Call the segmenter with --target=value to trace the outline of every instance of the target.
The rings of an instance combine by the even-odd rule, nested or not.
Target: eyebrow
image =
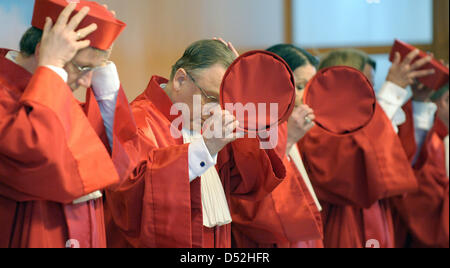
[[[93,65],[94,64],[85,64],[75,61],[75,62],[78,66],[83,67],[93,68],[98,67]]]

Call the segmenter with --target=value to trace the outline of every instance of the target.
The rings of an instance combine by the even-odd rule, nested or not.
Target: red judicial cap
[[[96,2],[81,0],[35,0],[34,13],[33,12],[32,26],[42,30],[44,27],[46,17],[50,17],[54,23],[55,23],[63,9],[70,3],[74,2],[78,4],[72,15],[73,16],[84,7],[89,7],[90,9],[89,13],[80,24],[78,28],[79,29],[86,27],[93,23],[96,23],[98,27],[96,31],[86,37],[86,40],[90,40],[91,42],[90,46],[103,50],[108,50],[120,34],[125,29],[126,24],[116,19],[113,14],[104,7]]]
[[[226,72],[221,85],[220,100],[222,108],[227,110],[234,115],[240,123],[240,128],[246,132],[257,132],[267,130],[272,126],[283,123],[288,120],[294,108],[296,94],[294,78],[292,72],[286,62],[278,56],[272,53],[265,51],[251,51],[242,55],[237,59],[233,63]],[[272,108],[277,105],[278,110]],[[244,111],[243,107],[249,109]]]
[[[420,82],[429,88],[436,90],[438,90],[447,84],[449,80],[449,69],[445,66],[435,59],[431,59],[433,60],[419,70],[434,69],[435,73],[418,79],[419,83]],[[400,53],[402,60],[410,53],[416,49],[416,48],[408,44],[398,40],[395,40],[390,56],[390,61],[393,62],[395,58],[395,53],[398,52]],[[416,59],[413,60],[413,62],[426,57],[429,56],[426,52],[420,51],[420,52]]]
[[[368,124],[373,117],[375,111],[376,101],[375,93],[370,82],[363,73],[351,67],[343,66],[335,66],[321,70],[311,79],[306,87],[304,95],[304,102],[313,109],[316,117],[315,121],[318,126],[334,134],[347,134],[352,133],[362,128]]]

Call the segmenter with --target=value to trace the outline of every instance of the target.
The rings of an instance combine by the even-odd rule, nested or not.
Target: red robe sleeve
[[[231,201],[231,209],[233,221],[232,226],[232,230],[235,246],[239,248],[264,247],[277,244],[289,244],[293,242],[313,240],[321,238],[321,228],[316,220],[321,217],[317,209],[316,216],[312,210],[310,201],[314,202],[312,198],[309,200],[303,189],[301,176],[294,165],[288,159],[286,155],[287,127],[287,123],[280,126],[278,136],[278,145],[274,150],[279,157],[283,159],[283,163],[286,170],[286,178],[270,193],[260,201],[256,201],[239,198],[232,196]]]
[[[405,113],[407,119],[405,123],[399,126],[399,132],[398,134],[400,138],[401,142],[409,160],[411,164],[417,151],[417,146],[414,133],[415,133],[413,115],[413,104],[411,100],[405,104],[402,108]]]
[[[191,188],[200,191],[199,183],[191,185],[189,180],[188,157],[189,144],[174,144],[159,148],[160,142],[169,142],[172,138],[170,133],[156,133],[159,129],[152,127],[151,117],[141,107],[133,107],[133,112],[138,128],[139,142],[136,149],[140,154],[140,163],[130,177],[116,189],[107,191],[107,204],[111,219],[108,224],[109,231],[109,247],[116,247],[128,246],[137,247],[150,247],[169,248],[176,247],[187,248],[192,247],[192,241]],[[166,141],[156,141],[156,137],[162,138],[167,137]],[[196,228],[201,230],[201,225]]]
[[[405,222],[413,236],[413,242],[412,246],[425,247],[449,247],[449,210],[448,206],[449,198],[449,179],[446,173],[445,162],[445,148],[441,137],[432,129],[427,139],[416,164],[414,170],[419,186],[419,191],[405,195],[404,197],[394,199],[393,201],[398,213]]]
[[[36,71],[21,98],[19,103],[10,96],[7,88],[1,91],[2,97],[0,109],[0,171],[0,195],[21,202],[39,200],[44,200],[62,203],[69,203],[82,196],[118,182],[117,172],[103,172],[107,170],[114,170],[114,166],[106,149],[89,122],[67,85],[56,73],[45,67],[39,67]]]
[[[301,184],[301,175],[286,157],[284,162],[287,168],[287,177],[274,191],[261,201],[255,202],[232,198],[232,203],[233,233],[237,230],[241,235],[245,236],[257,244],[275,244],[292,243],[320,239],[322,238],[320,218],[320,213],[313,211],[315,205],[313,200],[308,198]],[[240,245],[238,240],[234,235],[238,247],[247,247],[244,245]]]
[[[124,91],[122,87],[120,87],[116,103],[113,130],[113,147],[111,151],[100,110],[92,89],[88,89],[86,97],[86,102],[83,106],[85,112],[92,126],[110,153],[113,162],[120,179],[119,183],[115,185],[111,185],[109,188],[113,189],[118,186],[130,176],[138,164],[139,162],[139,153],[137,150],[139,142],[139,136],[137,132],[137,128],[132,111]]]
[[[260,141],[257,139],[244,138],[239,139],[228,145],[226,150],[219,155],[218,161],[222,179],[230,177],[230,191],[234,198],[238,198],[248,200],[261,200],[273,191],[283,180],[286,176],[286,169],[280,157],[277,153],[275,149],[260,149]],[[222,168],[224,162],[228,165],[226,169]],[[232,156],[227,159],[227,154]]]

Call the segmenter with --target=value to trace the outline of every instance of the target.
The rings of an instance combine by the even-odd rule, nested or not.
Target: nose
[[[91,71],[84,74],[83,73],[81,77],[79,77],[77,81],[78,85],[86,88],[90,88],[92,83],[93,71]]]

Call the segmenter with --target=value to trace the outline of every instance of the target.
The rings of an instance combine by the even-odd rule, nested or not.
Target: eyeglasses
[[[72,60],[71,63],[80,73],[87,73],[95,70],[98,67],[84,67],[80,66],[77,64]]]
[[[186,72],[187,74],[194,84],[201,92],[204,97],[211,102],[219,102],[217,98],[213,96],[206,94],[206,92],[198,85],[193,77],[187,72]]]

